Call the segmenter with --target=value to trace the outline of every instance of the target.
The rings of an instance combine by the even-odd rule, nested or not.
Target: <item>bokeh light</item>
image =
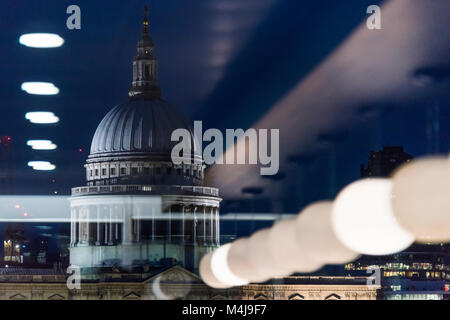
[[[393,175],[393,198],[392,202],[395,216],[403,227],[415,235],[417,241],[426,243],[437,242],[437,243],[450,241],[450,160],[446,157],[428,157],[405,164]]]
[[[334,232],[331,221],[332,201],[319,201],[308,206],[301,212],[296,220],[296,229],[295,238],[298,245],[305,255],[311,259],[326,264],[342,264],[350,262],[356,259],[360,254],[350,249],[341,243]]]
[[[231,271],[228,265],[228,253],[232,244],[230,243],[224,245],[213,251],[211,259],[211,270],[215,277],[220,282],[224,283],[230,286],[236,286],[248,284],[250,282],[246,279],[244,279],[237,276]]]
[[[289,274],[294,272],[309,273],[313,272],[321,268],[324,265],[319,261],[311,259],[296,240],[297,226],[295,218],[277,222],[271,229],[268,237],[268,252],[275,265],[279,265],[279,272],[282,274],[287,273]]]
[[[365,179],[357,181],[347,186],[339,193],[332,206],[332,225],[336,235],[341,242],[350,249],[362,254],[375,255],[383,255],[395,253],[403,250],[410,246],[414,240],[414,236],[408,232],[399,224],[394,215],[391,204],[392,192],[392,183],[389,179],[379,178]]]

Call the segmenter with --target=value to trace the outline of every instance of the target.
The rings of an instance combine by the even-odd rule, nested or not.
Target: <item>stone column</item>
[[[210,222],[209,230],[208,230],[210,234],[209,238],[209,242],[212,246],[214,243],[214,209],[211,205],[209,208],[209,214],[208,218]]]
[[[181,226],[182,230],[181,232],[182,240],[183,244],[185,240],[185,206],[183,205],[181,205],[182,211],[182,215]]]
[[[151,206],[152,219],[151,230],[151,240],[154,241],[155,239],[155,228],[156,224],[155,217],[155,209],[153,203]]]
[[[140,220],[142,209],[139,205],[137,208],[137,218],[134,219],[135,227],[136,238],[135,239],[136,242],[140,242],[141,240],[141,225]]]
[[[112,221],[114,208],[111,206],[109,209],[109,221],[108,232],[109,230],[108,240],[109,240],[107,244],[110,245],[114,245],[113,236],[113,223]]]
[[[207,244],[206,243],[206,235],[207,237],[206,230],[206,207],[204,204],[203,209],[203,220],[202,225],[203,225],[202,227],[203,231],[202,229],[203,245]]]
[[[71,207],[71,235],[70,246],[73,247],[75,246],[76,236],[76,207]]]
[[[168,216],[168,227],[167,234],[169,242],[171,239],[171,228],[172,220],[171,222],[172,218],[171,214],[172,209],[172,205],[169,205]]]
[[[195,206],[193,207],[192,218],[193,216],[192,225],[192,241],[195,246],[197,243],[197,212],[198,210],[197,206]]]
[[[219,245],[220,245],[220,219],[219,208],[217,207],[215,208],[215,212],[216,234],[216,244]]]
[[[79,245],[83,243],[82,234],[82,224],[81,219],[83,215],[82,214],[83,210],[80,206],[78,209],[77,222],[78,220],[78,240],[77,244]]]
[[[123,221],[122,230],[122,244],[131,244],[133,240],[132,237],[132,214],[130,206],[126,207],[122,207],[122,217]]]
[[[101,244],[101,225],[100,221],[101,215],[101,207],[102,206],[98,205],[96,207],[97,214],[96,231],[97,233],[96,237],[96,241],[95,245],[98,246],[102,245]]]

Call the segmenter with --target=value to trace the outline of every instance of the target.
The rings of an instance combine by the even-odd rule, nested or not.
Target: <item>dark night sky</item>
[[[194,120],[203,120],[205,128],[249,128],[268,113],[271,107],[331,55],[366,20],[366,6],[382,2],[361,0],[331,1],[258,0],[236,1],[215,0],[103,1],[79,1],[82,17],[82,30],[68,30],[65,25],[67,7],[73,1],[25,1],[3,0],[0,5],[0,63],[1,67],[0,80],[0,134],[12,136],[14,194],[51,194],[56,190],[61,194],[70,194],[70,187],[84,184],[84,164],[96,126],[110,109],[126,99],[132,73],[131,65],[140,31],[143,4],[150,5],[150,33],[155,43],[160,65],[160,82],[164,98]],[[410,99],[403,98],[410,93],[402,93],[402,98],[378,96],[358,106],[358,120],[338,130],[345,132],[343,139],[335,139],[331,142],[318,142],[310,150],[313,161],[299,169],[283,163],[279,169],[289,177],[275,187],[283,192],[284,210],[293,212],[312,201],[330,196],[330,174],[329,165],[330,147],[336,150],[336,191],[359,176],[359,164],[366,161],[371,149],[379,149],[384,145],[403,145],[408,153],[417,156],[432,152],[448,152],[450,137],[450,119],[448,87],[449,47],[431,39],[422,40],[447,59],[425,56],[416,68],[431,67],[432,86],[416,97],[412,86]],[[38,49],[21,46],[18,42],[19,35],[30,32],[52,32],[60,34],[65,40],[63,47],[52,49]],[[28,95],[19,89],[23,81],[47,81],[55,83],[61,90],[58,96]],[[56,126],[39,126],[28,123],[23,117],[27,111],[46,110],[55,112],[62,120]],[[34,151],[26,146],[26,140],[35,138],[52,139],[59,147],[54,151]],[[55,172],[37,172],[26,166],[29,160],[48,160],[57,165]],[[443,22],[441,30],[435,30],[439,37],[448,38],[448,23]],[[439,123],[439,130],[434,136],[426,135],[433,121]],[[262,195],[263,203],[280,200],[278,195],[271,199],[271,191]],[[333,135],[341,120],[338,116],[332,120],[337,124],[324,134]],[[429,109],[436,102],[439,106],[439,114]],[[438,141],[438,148],[431,148],[432,141]],[[0,161],[4,169],[6,165],[3,157]],[[306,113],[302,121],[310,121]]]

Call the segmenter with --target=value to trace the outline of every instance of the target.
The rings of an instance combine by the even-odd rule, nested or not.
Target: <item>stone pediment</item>
[[[132,291],[133,292],[130,292],[122,297],[124,299],[130,300],[134,300],[141,299],[141,296],[139,294]]]
[[[67,299],[63,296],[59,294],[54,294],[50,296],[49,295],[48,300],[63,300]]]
[[[159,282],[168,283],[185,283],[202,282],[201,278],[195,274],[179,266],[174,266],[170,268],[161,272],[161,273],[157,274],[146,280],[144,283],[152,283],[154,280],[159,279]]]
[[[295,294],[291,294],[288,298],[290,300],[304,300],[305,298],[304,296],[298,293],[293,293]]]
[[[340,296],[334,293],[332,294],[331,294],[326,297],[325,296],[325,300],[340,300],[341,298]]]
[[[12,300],[26,300],[27,298],[27,297],[19,293],[17,294],[16,294],[10,297],[9,299]]]

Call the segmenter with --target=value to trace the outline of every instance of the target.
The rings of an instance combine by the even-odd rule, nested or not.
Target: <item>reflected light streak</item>
[[[1,222],[70,222],[70,203],[67,196],[0,196],[0,210],[1,214],[0,219]]]

